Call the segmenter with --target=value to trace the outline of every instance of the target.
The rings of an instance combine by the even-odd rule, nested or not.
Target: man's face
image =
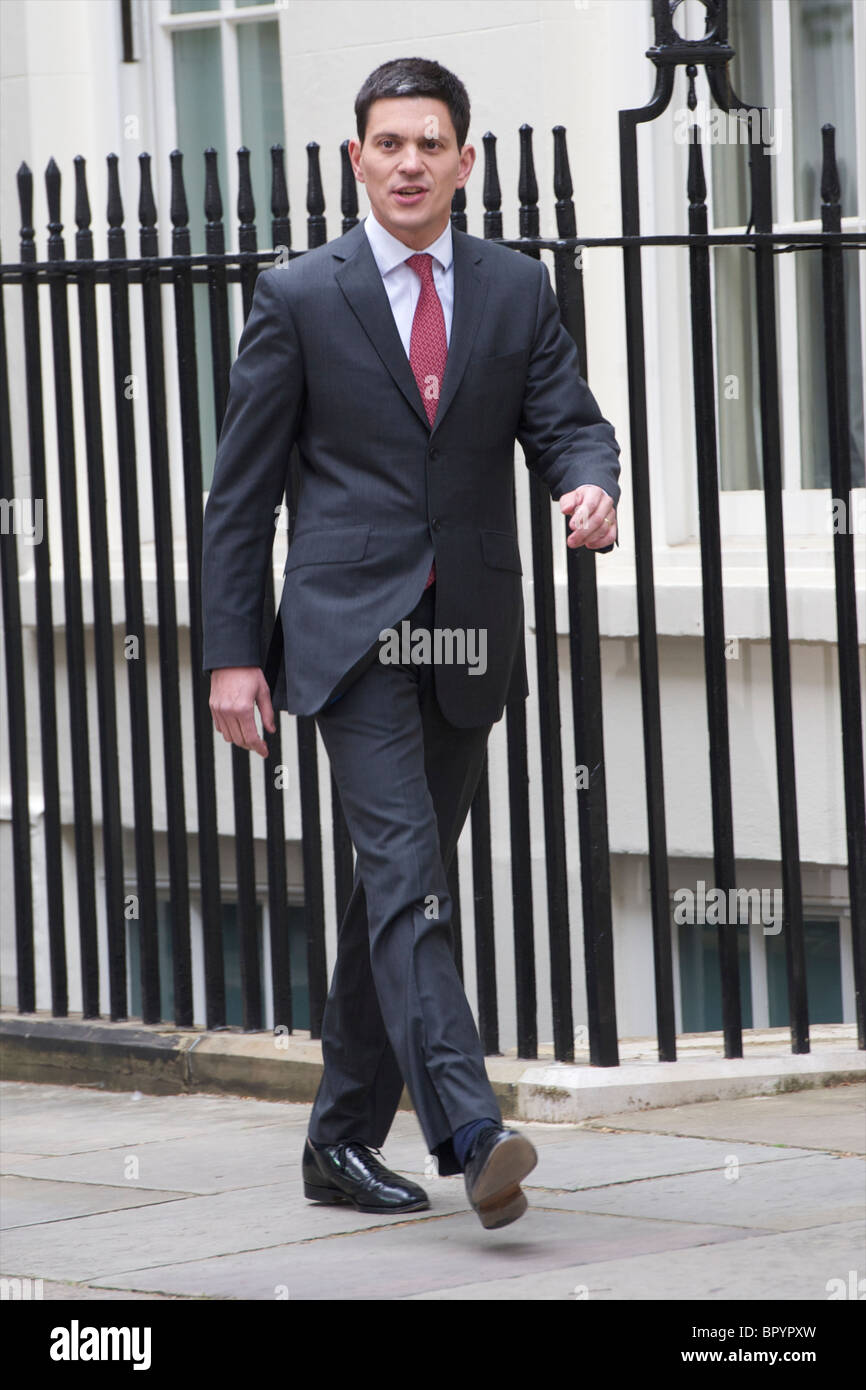
[[[439,100],[415,96],[376,100],[370,107],[363,146],[353,139],[348,148],[356,178],[365,184],[375,218],[393,235],[413,250],[422,250],[443,232],[450,218],[454,190],[465,185],[475,160],[475,149],[467,143],[460,152],[447,104]],[[400,189],[421,188],[421,193],[401,195]]]

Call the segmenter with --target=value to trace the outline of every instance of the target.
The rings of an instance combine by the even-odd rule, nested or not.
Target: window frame
[[[810,541],[815,549],[825,551],[830,564],[832,541],[826,488],[803,488],[800,425],[800,375],[798,351],[797,255],[815,255],[820,253],[802,252],[777,256],[777,310],[783,488],[783,513],[786,538]],[[791,0],[771,0],[774,103],[783,118],[785,136],[776,160],[776,204],[772,207],[775,232],[821,232],[821,216],[803,222],[795,220],[795,181],[792,112]],[[852,4],[854,39],[856,175],[860,214],[841,218],[842,231],[866,232],[866,7]],[[762,489],[719,490],[722,536],[736,541],[763,540],[765,531]],[[866,364],[866,277],[861,270],[859,287],[861,362]],[[708,224],[714,233],[743,233],[745,226],[716,226],[713,215],[713,184],[710,175],[707,179]],[[851,510],[854,521],[865,513],[866,487],[852,488]],[[713,320],[715,326],[715,282],[712,278]],[[748,101],[755,94],[737,93]]]
[[[226,250],[237,250],[237,219],[233,212],[237,206],[239,184],[236,152],[241,146],[241,100],[237,30],[239,26],[270,21],[278,24],[281,71],[284,46],[284,18],[289,11],[285,0],[237,8],[234,0],[220,0],[218,8],[182,14],[171,14],[171,0],[151,0],[148,53],[153,117],[156,141],[154,181],[158,194],[158,207],[168,207],[170,191],[170,171],[167,155],[177,147],[177,131],[172,39],[176,32],[207,28],[219,30],[222,74],[226,151],[218,151],[218,169],[223,203]],[[170,223],[161,219],[160,238],[170,236]],[[237,310],[242,320],[241,299],[237,294]],[[171,253],[161,246],[161,254]],[[187,160],[190,151],[182,151]]]
[[[242,145],[240,76],[237,31],[240,25],[276,21],[282,83],[285,70],[285,17],[289,11],[285,0],[237,8],[234,0],[220,0],[218,8],[180,14],[171,14],[171,0],[151,0],[143,36],[143,54],[147,75],[151,123],[154,134],[151,173],[158,214],[157,226],[159,255],[171,255],[171,179],[170,152],[178,148],[177,109],[174,74],[173,36],[178,32],[201,29],[219,29],[223,93],[223,114],[226,148],[218,151],[217,164],[223,211],[223,224],[226,252],[239,250],[237,210],[239,183],[237,151]],[[229,313],[235,348],[244,322],[243,288],[238,282],[227,285]],[[172,440],[180,439],[180,397],[177,379],[170,373],[166,380],[166,399]],[[182,516],[184,501],[181,463],[172,461],[172,505]],[[271,232],[269,207],[264,224],[257,213],[259,249],[268,250]],[[163,297],[167,335],[175,332],[173,304],[167,286]],[[203,216],[202,209],[189,208],[191,229]],[[210,489],[205,467],[202,502],[206,504]],[[184,148],[185,168],[195,153]],[[280,562],[277,556],[273,564],[276,578]],[[185,565],[185,552],[177,558]]]

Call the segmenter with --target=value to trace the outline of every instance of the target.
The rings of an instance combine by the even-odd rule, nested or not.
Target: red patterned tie
[[[410,345],[410,362],[432,430],[437,410],[441,385],[446,365],[448,347],[443,310],[434,284],[432,270],[432,256],[428,253],[418,253],[407,258],[405,263],[420,276],[421,288],[412,325]],[[435,563],[431,568],[424,590],[435,581]]]

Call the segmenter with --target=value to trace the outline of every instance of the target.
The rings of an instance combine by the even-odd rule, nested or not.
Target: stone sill
[[[836,643],[837,635],[833,555],[826,537],[791,541],[786,550],[786,578],[790,641]],[[699,546],[689,544],[656,551],[654,558],[656,623],[659,636],[699,638],[703,635],[702,587]],[[750,544],[726,545],[722,548],[725,635],[745,641],[768,641],[770,636],[768,584],[765,552]],[[605,638],[636,637],[638,632],[635,564],[629,552],[614,552],[600,558],[597,568],[600,631]],[[859,641],[866,644],[866,547],[855,540],[855,584]],[[557,572],[554,585],[557,634],[568,634],[568,590],[565,575]],[[534,631],[534,583],[530,578],[525,585],[526,609],[530,630]]]
[[[586,1051],[576,1053],[575,1063],[554,1063],[551,1046],[539,1048],[539,1059],[520,1059],[514,1051],[486,1058],[486,1068],[505,1119],[576,1123],[603,1115],[719,1099],[763,1095],[859,1080],[866,1078],[866,1052],[858,1049],[854,1025],[817,1025],[812,1032],[812,1052],[793,1056],[788,1029],[745,1031],[743,1059],[724,1059],[721,1034],[686,1035],[678,1040],[678,1061],[658,1063],[654,1038],[623,1039],[619,1067],[590,1067]],[[115,1091],[139,1090],[153,1094],[208,1092],[307,1103],[314,1099],[322,1072],[321,1044],[302,1031],[279,1039],[269,1032],[245,1033],[233,1030],[177,1029],[171,1025],[85,1020],[79,1014],[58,1020],[43,1012],[26,1015],[0,1010],[0,1048],[4,1080],[92,1086]],[[405,1087],[399,1108],[413,1109]]]
[[[826,537],[798,537],[787,544],[788,631],[792,641],[831,643],[837,642],[833,558]],[[700,638],[703,630],[700,552],[696,543],[656,550],[654,566],[657,629],[660,636]],[[765,641],[769,640],[769,609],[765,553],[750,543],[725,544],[723,554],[725,632],[742,640]],[[597,569],[601,633],[606,639],[637,636],[636,570],[629,550],[601,557]],[[189,612],[185,549],[175,549],[175,592],[178,628],[189,628]],[[855,573],[859,636],[866,643],[866,546],[855,544]],[[145,619],[148,626],[156,626],[158,613],[155,564],[145,555],[142,574]],[[35,627],[35,573],[31,566],[20,574],[22,627]],[[52,607],[54,628],[66,627],[62,569],[52,564]],[[567,582],[558,566],[554,585],[557,633],[567,634]],[[124,603],[122,567],[118,564],[111,569],[111,607],[117,629],[122,630]],[[530,631],[534,631],[534,585],[528,552],[524,557],[525,607]],[[82,605],[84,626],[92,626],[93,612],[89,573],[82,573]],[[276,597],[280,592],[284,560],[283,547],[275,548],[274,577]]]

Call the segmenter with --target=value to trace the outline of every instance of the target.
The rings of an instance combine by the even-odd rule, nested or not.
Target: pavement
[[[540,1161],[523,1186],[531,1205],[522,1219],[498,1231],[485,1231],[467,1201],[463,1177],[437,1177],[413,1112],[399,1110],[382,1154],[387,1165],[426,1187],[430,1210],[391,1218],[314,1204],[303,1196],[300,1161],[311,1105],[207,1094],[156,1094],[6,1080],[0,1085],[2,1128],[2,1277],[43,1281],[30,1287],[45,1300],[618,1300],[811,1300],[866,1296],[866,1085],[856,1080],[792,1092],[622,1112],[576,1123],[506,1122],[533,1139]]]

